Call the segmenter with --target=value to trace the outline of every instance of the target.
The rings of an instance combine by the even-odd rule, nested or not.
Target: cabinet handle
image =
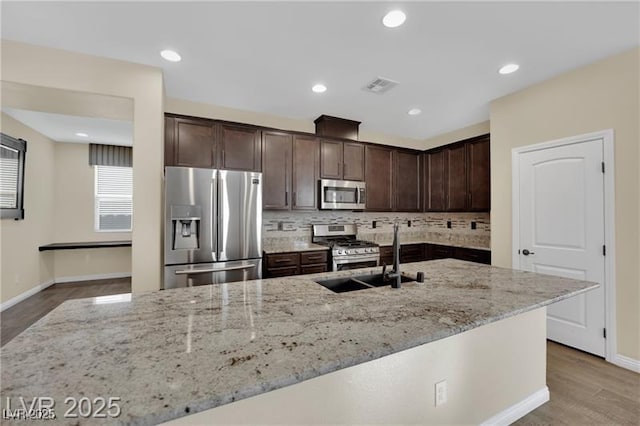
[[[297,192],[293,191],[292,196],[292,206],[296,206],[296,193]]]
[[[322,259],[322,255],[317,255],[315,256],[308,256],[307,259],[310,260],[320,260]]]
[[[285,191],[285,206],[288,206],[288,191]]]
[[[222,150],[222,161],[223,167],[226,166],[226,159],[225,150]]]
[[[286,263],[291,262],[291,259],[276,259],[275,258],[274,263]]]

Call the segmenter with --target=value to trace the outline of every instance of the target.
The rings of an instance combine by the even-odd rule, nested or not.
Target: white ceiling
[[[133,126],[131,121],[107,119],[91,117],[84,117],[42,112],[3,107],[2,111],[20,122],[57,142],[88,143],[133,146]],[[89,137],[80,137],[75,134],[79,132],[87,134]]]
[[[2,2],[2,38],[163,67],[167,96],[307,120],[326,114],[362,121],[361,129],[415,138],[426,138],[488,119],[491,100],[639,44],[639,2],[614,3],[610,2],[350,2],[216,2],[212,3],[148,2],[65,2]],[[401,83],[383,96],[364,92],[360,88],[379,75]],[[393,30],[381,26],[382,15],[396,6],[407,13],[406,24]],[[181,63],[167,63],[157,53],[164,48],[176,49],[184,58]],[[508,62],[520,63],[520,72],[507,76],[498,75],[497,68]],[[328,85],[328,91],[318,96],[309,90],[317,81]],[[407,110],[418,106],[423,114],[408,117]]]

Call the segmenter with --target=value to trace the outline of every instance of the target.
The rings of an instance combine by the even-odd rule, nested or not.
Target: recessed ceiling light
[[[326,91],[327,89],[327,87],[325,85],[321,84],[317,84],[312,87],[312,91],[316,93],[322,93]]]
[[[413,116],[421,114],[421,109],[417,108],[413,108],[408,111],[408,114]]]
[[[498,71],[500,74],[504,74],[503,75],[512,73],[518,70],[520,65],[516,64],[511,63],[513,64],[508,64],[501,67]]]
[[[400,10],[394,10],[389,12],[384,16],[382,21],[385,26],[389,28],[394,28],[398,27],[404,23],[406,19],[405,13]]]
[[[160,55],[166,60],[172,62],[177,62],[181,61],[181,56],[176,52],[172,50],[161,50]]]
[[[80,132],[75,133],[76,136],[81,137],[86,137],[90,136],[86,133]]]

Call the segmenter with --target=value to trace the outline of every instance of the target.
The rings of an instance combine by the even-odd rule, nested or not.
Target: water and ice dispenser
[[[172,250],[191,249],[200,249],[200,238],[201,206],[195,205],[173,205],[170,207],[172,230]]]

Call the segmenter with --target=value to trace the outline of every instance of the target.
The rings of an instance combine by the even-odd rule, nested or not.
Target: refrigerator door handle
[[[240,265],[242,266],[237,266],[217,268],[198,269],[194,269],[180,270],[175,271],[175,275],[188,275],[206,273],[224,272],[225,271],[240,270],[254,268],[256,265]]]
[[[218,262],[219,258],[218,235],[219,235],[218,218],[218,170],[213,170],[211,182],[210,194],[211,206],[210,229],[212,230],[210,246],[212,247],[213,255],[213,260]]]

